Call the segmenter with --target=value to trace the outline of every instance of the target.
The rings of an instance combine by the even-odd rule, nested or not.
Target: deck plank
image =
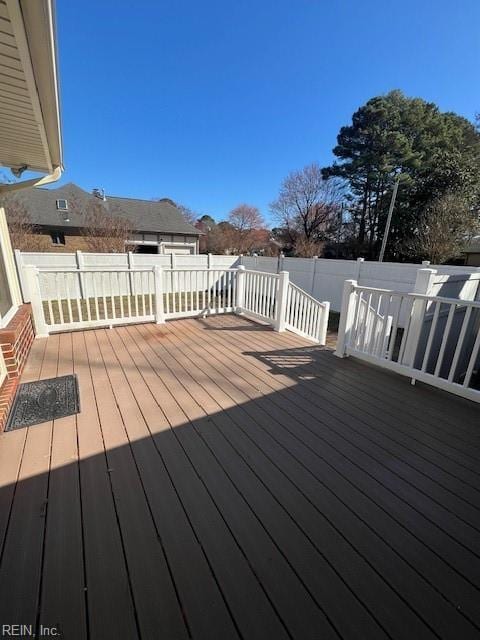
[[[187,638],[187,632],[166,563],[156,533],[131,451],[120,413],[105,368],[98,344],[97,332],[92,331],[85,334],[85,341],[91,369],[92,380],[105,447],[109,475],[111,480],[117,516],[122,539],[141,638],[152,639],[160,637]]]
[[[87,621],[86,612],[80,491],[79,480],[76,416],[72,415],[54,421],[53,428],[50,475],[42,587],[40,607],[40,624],[45,628],[55,627],[58,632],[69,638],[81,640],[86,637]],[[57,376],[73,374],[72,334],[60,334]]]
[[[80,481],[88,614],[89,637],[93,640],[116,640],[122,637],[136,639],[138,635],[134,608],[109,476],[101,428],[97,408],[84,334],[79,332],[72,334],[73,346],[74,370],[78,377],[81,407],[81,412],[77,415],[78,443],[80,463]]]

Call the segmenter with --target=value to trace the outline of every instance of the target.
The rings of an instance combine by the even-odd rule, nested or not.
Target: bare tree
[[[180,211],[185,221],[194,226],[198,222],[199,216],[196,212],[182,204],[177,204],[176,206]]]
[[[254,232],[260,229],[265,225],[259,209],[253,206],[243,203],[234,208],[229,214],[228,220],[231,230],[231,238],[232,248],[240,253],[246,253],[251,250],[258,240],[258,236]]]
[[[281,227],[285,229],[289,236],[292,244],[300,244],[304,241],[308,241],[307,244],[325,239],[328,235],[330,225],[338,214],[338,209],[344,196],[343,182],[336,178],[323,179],[320,166],[316,163],[312,163],[301,170],[290,173],[283,181],[280,190],[279,196],[270,206],[271,210]]]
[[[103,253],[121,253],[125,251],[129,240],[132,234],[132,227],[130,221],[124,217],[116,213],[111,204],[100,199],[91,198],[83,200],[70,200],[70,206],[71,210],[81,214],[83,218],[82,236],[87,247],[88,251]]]
[[[458,257],[472,236],[479,231],[479,219],[478,212],[473,212],[463,197],[456,194],[447,194],[432,202],[427,208],[422,217],[415,237],[409,244],[409,253],[417,258],[430,260],[433,264],[440,264],[450,259]]]
[[[19,199],[13,196],[3,198],[1,205],[5,207],[7,222],[13,248],[28,252],[44,251],[48,250],[49,243],[46,237],[39,234],[38,229],[32,222],[29,214],[25,207]]]

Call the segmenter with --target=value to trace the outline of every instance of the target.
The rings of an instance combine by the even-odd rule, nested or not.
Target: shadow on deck
[[[58,335],[36,341],[25,372],[24,381],[77,372],[83,411],[77,415],[0,436],[0,542],[1,546],[0,623],[55,627],[68,639],[271,639],[479,638],[480,520],[478,406],[420,385],[413,389],[407,380],[348,359],[343,360],[290,334],[279,334],[236,315],[170,322],[163,326],[143,325]]]

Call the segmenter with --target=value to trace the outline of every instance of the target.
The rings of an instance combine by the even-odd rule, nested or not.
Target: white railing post
[[[82,253],[80,250],[76,250],[75,254],[76,256],[76,265],[79,272],[79,283],[80,297],[84,299],[86,298],[85,286],[83,274],[82,275],[81,271],[84,267],[84,258]]]
[[[14,254],[17,270],[21,291],[22,297],[24,302],[29,302],[28,298],[29,294],[27,288],[24,278],[23,263],[23,257],[21,251],[15,248]]]
[[[212,264],[212,255],[213,254],[209,253],[207,255],[207,268],[210,269],[211,269],[213,265]]]
[[[319,324],[318,335],[318,341],[320,345],[325,345],[326,343],[328,326],[330,305],[329,301],[322,302],[323,308],[321,308],[321,316]]]
[[[35,266],[29,265],[23,266],[24,272],[24,281],[26,285],[29,299],[30,299],[35,329],[36,337],[47,337],[49,334],[49,328],[45,321],[39,278],[39,271]]]
[[[424,320],[425,312],[427,309],[427,304],[425,300],[421,299],[414,299],[410,311],[410,318],[407,322],[406,328],[407,334],[401,363],[414,368],[416,354]],[[416,280],[413,293],[428,295],[432,293],[431,290],[437,270],[426,268],[417,270]]]
[[[165,323],[164,307],[163,286],[163,269],[157,265],[153,267],[154,275],[155,297],[155,320],[156,324],[161,324]]]
[[[346,349],[349,343],[352,327],[354,322],[355,306],[355,301],[357,282],[356,280],[345,280],[344,285],[338,334],[336,349],[334,353],[337,357],[346,357]]]
[[[275,309],[274,331],[281,332],[285,331],[286,319],[286,306],[289,281],[289,271],[281,271],[279,274],[278,288]]]
[[[245,292],[245,266],[240,265],[237,270],[236,274],[237,280],[236,287],[236,291],[235,312],[239,314],[243,312]]]
[[[127,256],[127,264],[129,271],[129,279],[130,295],[133,295],[134,289],[133,274],[132,272],[134,268],[134,255],[132,251],[128,251]]]

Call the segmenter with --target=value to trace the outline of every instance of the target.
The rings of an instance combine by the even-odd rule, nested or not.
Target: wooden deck
[[[34,343],[23,381],[75,372],[79,376],[81,414],[0,436],[0,623],[55,627],[67,640],[152,639],[254,640],[405,639],[442,638],[456,640],[480,638],[480,411],[478,406],[349,359],[343,360],[290,334],[277,334],[238,315],[174,321],[163,326],[143,325],[56,335]]]

